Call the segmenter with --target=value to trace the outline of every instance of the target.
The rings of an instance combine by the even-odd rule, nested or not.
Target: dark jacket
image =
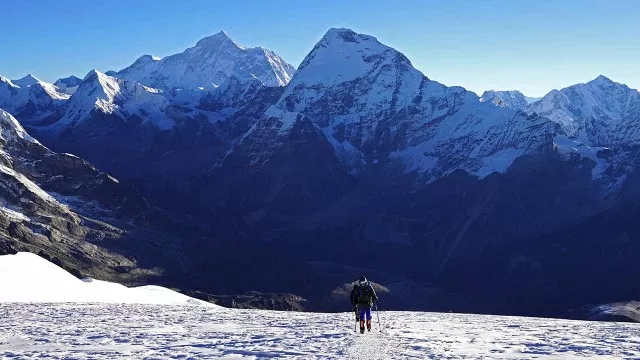
[[[361,285],[357,283],[354,285],[350,295],[350,301],[353,306],[357,306],[364,307],[362,306],[370,307],[373,305],[373,301],[375,301],[378,299],[377,295],[370,282],[366,282],[365,284]]]

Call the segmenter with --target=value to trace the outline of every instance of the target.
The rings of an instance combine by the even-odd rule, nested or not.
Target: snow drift
[[[86,303],[118,303],[141,304],[174,305],[197,305],[213,307],[218,307],[212,304],[183,295],[171,290],[158,286],[146,286],[130,288],[119,284],[96,280],[89,278],[81,280],[59,267],[43,258],[31,253],[22,252],[14,255],[8,255],[0,256],[0,303],[15,302],[23,302],[54,303],[63,302]]]

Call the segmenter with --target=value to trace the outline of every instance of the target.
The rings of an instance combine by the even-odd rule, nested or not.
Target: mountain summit
[[[324,135],[340,161],[353,173],[360,172],[373,165],[395,164],[404,169],[404,173],[416,172],[428,180],[434,180],[459,168],[483,178],[495,171],[504,172],[518,156],[539,148],[547,137],[546,132],[554,133],[554,126],[548,121],[537,117],[527,120],[515,111],[480,102],[476,95],[460,87],[448,87],[430,79],[414,68],[408,58],[398,51],[381,43],[373,36],[360,34],[348,29],[330,29],[306,57],[277,103],[268,110],[265,122],[272,118],[280,119],[280,133],[288,131],[303,119],[310,120]],[[257,126],[253,131],[261,131],[261,126]]]
[[[562,126],[565,131],[570,137],[590,146],[599,146],[616,147],[614,146],[640,144],[640,134],[637,130],[637,123],[640,118],[640,95],[637,90],[632,89],[625,85],[617,83],[601,75],[592,81],[582,84],[578,84],[559,90],[554,90],[529,107],[529,112],[546,117]]]
[[[515,109],[522,110],[526,109],[528,105],[540,99],[537,98],[526,97],[523,93],[517,90],[505,91],[498,91],[490,90],[484,92],[480,98],[480,102],[489,102],[501,107],[506,107]]]
[[[10,80],[4,77],[0,76],[0,107],[14,114],[35,119],[43,118],[50,115],[55,112],[61,107],[65,100],[69,99],[69,95],[59,91],[57,87],[52,84],[41,81],[32,75],[29,74],[22,78],[17,80]]]
[[[142,84],[156,88],[166,90],[178,88],[183,89],[212,88],[218,87],[232,77],[249,80],[257,79],[267,86],[283,86],[287,84],[296,69],[272,51],[262,48],[244,48],[235,43],[226,33],[222,31],[211,36],[204,38],[197,42],[195,46],[187,49],[183,52],[160,59],[145,55],[136,60],[132,65],[118,72],[108,72],[109,75],[128,80],[134,80]]]

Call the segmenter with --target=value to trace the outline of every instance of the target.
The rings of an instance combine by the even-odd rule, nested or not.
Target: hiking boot
[[[360,333],[363,334],[364,334],[365,330],[365,323],[364,321],[360,321]]]
[[[367,330],[370,331],[371,331],[372,323],[371,325],[371,320],[368,320],[366,326],[367,326]]]

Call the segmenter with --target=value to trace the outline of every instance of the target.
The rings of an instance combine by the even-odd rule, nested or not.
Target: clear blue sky
[[[104,71],[126,67],[142,54],[164,56],[184,50],[205,36],[224,30],[238,43],[247,46],[262,46],[275,51],[296,67],[329,27],[345,27],[376,36],[380,41],[401,51],[426,75],[447,85],[460,85],[477,92],[487,89],[518,89],[531,96],[540,96],[552,89],[590,80],[601,74],[640,89],[640,0],[616,0],[612,1],[572,0],[557,1],[493,0],[468,1],[446,0],[296,0],[216,1],[212,0],[178,1],[115,0],[107,1],[73,0],[58,1],[38,0],[0,0],[1,25],[0,30],[0,74],[14,79],[30,73],[52,83],[58,77],[74,74],[81,77],[93,68]]]

